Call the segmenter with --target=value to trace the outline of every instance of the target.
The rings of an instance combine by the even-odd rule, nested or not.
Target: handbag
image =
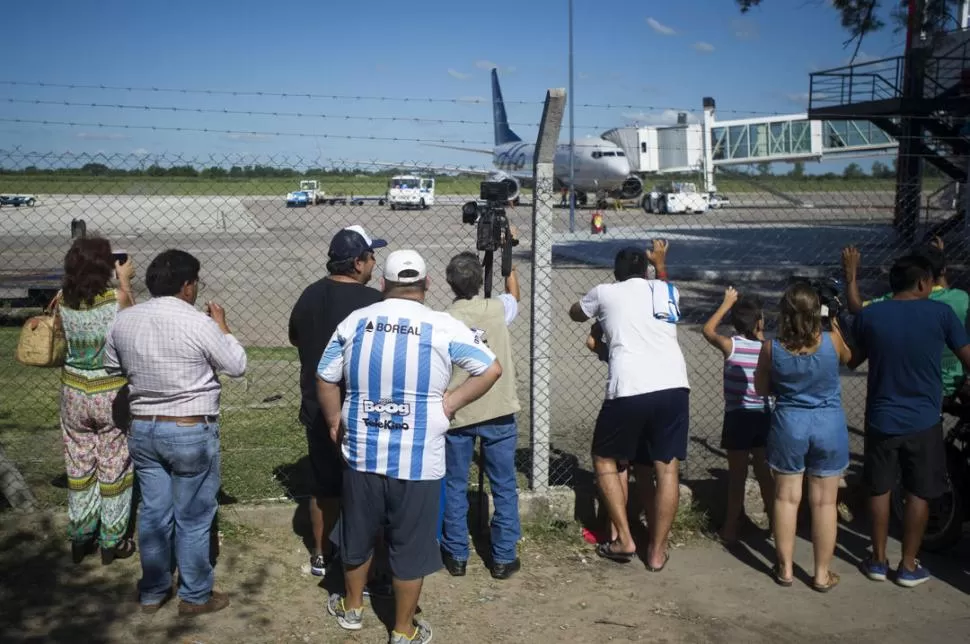
[[[59,304],[61,296],[60,290],[41,315],[29,318],[23,325],[15,352],[15,359],[20,363],[27,366],[48,367],[58,367],[64,364],[67,348],[67,344],[59,314]]]

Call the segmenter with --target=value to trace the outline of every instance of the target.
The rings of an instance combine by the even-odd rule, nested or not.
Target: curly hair
[[[63,301],[69,308],[78,309],[85,305],[89,306],[93,305],[95,298],[108,289],[115,268],[111,246],[108,240],[98,237],[83,237],[74,240],[64,259],[64,276],[62,285]]]
[[[821,305],[817,292],[807,283],[799,282],[788,287],[781,298],[780,307],[778,339],[783,346],[790,351],[797,351],[814,347],[817,343],[821,333]]]

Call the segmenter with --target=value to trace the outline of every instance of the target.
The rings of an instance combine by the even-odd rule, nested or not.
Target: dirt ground
[[[868,581],[853,569],[867,542],[852,527],[842,526],[835,569],[842,574],[842,584],[828,595],[816,594],[806,584],[811,566],[811,545],[800,540],[796,562],[803,567],[794,588],[781,589],[768,578],[771,545],[754,529],[746,544],[730,551],[701,536],[676,545],[666,570],[652,574],[637,562],[621,565],[598,559],[592,549],[578,538],[578,526],[561,524],[557,527],[528,528],[521,549],[524,570],[507,582],[494,581],[474,556],[466,578],[451,578],[443,571],[427,579],[421,604],[423,615],[434,627],[434,642],[651,642],[678,643],[843,641],[860,642],[964,641],[970,629],[970,557],[967,549],[924,560],[937,578],[914,591]],[[220,527],[224,537],[217,566],[217,587],[229,592],[234,604],[222,613],[188,619],[178,617],[174,601],[152,617],[142,616],[135,602],[135,583],[140,573],[137,557],[103,567],[95,556],[76,567],[71,564],[61,515],[1,515],[0,526],[0,642],[177,643],[308,642],[376,644],[386,642],[392,605],[377,599],[365,612],[365,628],[357,633],[344,632],[326,613],[324,583],[309,574],[305,547],[296,532],[301,524],[297,505],[231,506],[221,509]],[[898,558],[898,544],[892,544],[891,557]]]

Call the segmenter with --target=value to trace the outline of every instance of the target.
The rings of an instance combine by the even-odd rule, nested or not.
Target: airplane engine
[[[513,177],[503,173],[497,173],[488,177],[488,181],[493,182],[501,182],[505,184],[508,190],[509,200],[513,201],[519,197],[520,187],[518,180]]]
[[[624,181],[620,189],[621,196],[625,199],[638,199],[642,194],[644,185],[642,179],[638,176],[634,174],[630,174]]]

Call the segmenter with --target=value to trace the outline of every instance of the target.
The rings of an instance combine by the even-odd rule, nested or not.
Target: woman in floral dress
[[[124,377],[109,376],[103,368],[103,355],[106,336],[118,311],[134,304],[130,281],[133,273],[133,261],[116,262],[109,242],[103,238],[89,237],[75,240],[64,259],[65,270],[59,312],[67,343],[67,352],[62,373],[60,418],[63,435],[68,483],[69,532],[74,562],[78,563],[100,545],[103,564],[133,555],[135,551],[134,541],[126,538],[132,502],[133,470],[127,444],[126,429],[118,417],[126,412],[123,398],[117,398],[127,383]],[[114,273],[118,279],[118,288],[110,287]]]

